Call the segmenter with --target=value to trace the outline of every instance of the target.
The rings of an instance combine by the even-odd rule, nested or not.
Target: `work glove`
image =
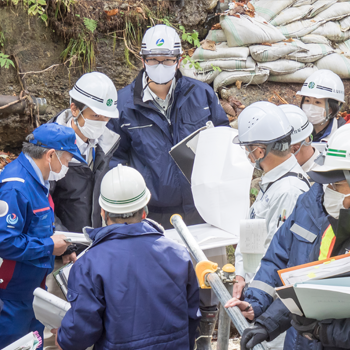
[[[309,340],[320,340],[319,335],[320,326],[317,320],[304,317],[296,315],[297,314],[291,314],[292,321],[291,322],[292,326],[298,331],[298,333]]]
[[[251,349],[256,345],[261,343],[269,338],[268,332],[267,332],[266,328],[259,324],[255,324],[254,326],[244,329],[241,339],[241,350],[246,350]]]

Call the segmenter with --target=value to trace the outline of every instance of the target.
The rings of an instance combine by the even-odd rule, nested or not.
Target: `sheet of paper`
[[[249,209],[250,199],[250,184],[253,172],[253,168],[247,158],[243,149],[238,145],[232,143],[233,138],[237,135],[237,130],[226,127],[216,127],[201,132],[199,136],[191,181],[194,200],[195,205],[200,214],[207,223],[217,227],[227,232],[235,234],[239,231],[239,225],[240,221],[246,218]]]
[[[267,233],[266,220],[264,219],[255,219],[253,220],[250,219],[246,220],[240,220],[240,247],[241,253],[258,254],[265,254],[265,249],[264,245],[267,237]]]
[[[263,259],[264,254],[258,254],[242,253],[244,270],[247,273],[256,273],[260,265],[261,261],[262,257]]]
[[[233,245],[238,243],[238,232],[232,233],[224,231],[216,227],[212,226],[208,224],[199,224],[197,225],[188,226],[189,230],[199,244],[200,248],[203,250],[215,248],[228,246],[229,245]],[[181,238],[178,234],[175,229],[171,229],[165,231],[164,235],[180,244],[185,246]]]
[[[86,245],[90,245],[91,242],[87,239],[83,233],[79,233],[60,231],[55,231],[54,235],[56,235],[60,234],[64,235],[71,240],[72,243],[82,244]]]
[[[46,291],[41,288],[35,288],[34,293],[33,308],[36,319],[40,321],[43,324],[49,329],[59,328],[61,324],[62,320],[66,313],[70,308],[70,303],[67,302]]]
[[[303,314],[295,302],[292,298],[287,298],[289,299],[281,299],[281,300],[283,303],[291,313],[301,316],[303,316]]]
[[[349,256],[338,260],[333,260],[323,264],[306,267],[289,271],[281,273],[281,278],[285,285],[292,285],[314,279],[320,279],[332,277],[350,272],[350,254]]]
[[[2,349],[3,350],[19,350],[23,349],[34,350],[39,346],[39,342],[33,332],[31,332],[13,343]]]

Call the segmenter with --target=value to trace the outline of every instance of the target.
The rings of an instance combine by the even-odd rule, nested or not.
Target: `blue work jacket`
[[[165,237],[159,227],[150,221],[145,220],[135,224],[116,224],[97,229],[87,229],[86,231],[94,242],[87,252],[75,262],[70,272],[67,297],[72,306],[64,318],[58,334],[58,342],[64,350],[84,350],[95,343],[95,350],[138,350],[182,350],[193,349],[196,329],[199,319],[198,313],[199,305],[199,287],[189,254],[185,248]]]
[[[257,318],[256,322],[264,326],[268,331],[270,339],[274,339],[277,335],[288,329],[284,345],[284,350],[321,350],[350,349],[350,319],[321,321],[320,335],[321,341],[310,341],[298,334],[296,330],[290,326],[290,312],[279,299],[273,300],[275,287],[283,286],[277,271],[279,270],[311,262],[318,260],[323,233],[330,224],[322,205],[324,192],[321,184],[315,183],[308,192],[300,196],[293,212],[287,220],[276,233],[262,261],[259,269],[250,287],[245,294],[245,301],[251,303]]]
[[[149,211],[157,213],[172,213],[177,211],[183,213],[192,213],[195,209],[191,189],[189,183],[169,154],[172,147],[211,120],[215,126],[229,126],[228,119],[219,102],[218,98],[213,90],[209,85],[187,77],[183,77],[179,71],[176,76],[177,80],[172,103],[169,123],[166,118],[151,101],[142,102],[142,83],[143,69],[134,82],[118,92],[118,109],[120,115],[118,119],[111,119],[108,125],[111,129],[121,136],[121,142],[110,163],[111,168],[120,164],[127,164],[136,169],[142,174],[152,195],[149,205]]]
[[[0,175],[0,256],[4,261],[0,268],[0,278],[4,281],[0,285],[0,299],[7,300],[33,300],[33,290],[40,286],[44,287],[45,277],[52,271],[54,262],[53,250],[54,244],[52,239],[54,216],[48,200],[48,189],[40,181],[33,167],[22,152],[18,158],[6,166]]]

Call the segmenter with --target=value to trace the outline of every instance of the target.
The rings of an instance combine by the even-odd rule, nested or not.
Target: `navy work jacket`
[[[146,220],[135,224],[116,224],[98,229],[84,229],[94,242],[90,249],[76,261],[71,270],[69,278],[67,299],[72,305],[63,320],[58,335],[58,342],[64,350],[84,350],[95,343],[95,350],[182,350],[193,349],[196,328],[199,320],[199,287],[189,254],[185,248],[165,237],[159,227],[150,221]]]
[[[136,169],[142,174],[152,195],[149,205],[149,211],[157,213],[172,213],[176,211],[187,214],[195,211],[190,185],[169,154],[172,147],[211,120],[215,126],[229,126],[228,119],[220,104],[217,96],[209,85],[187,77],[183,77],[178,70],[176,77],[176,83],[170,115],[170,124],[152,101],[142,102],[142,78],[144,70],[143,69],[133,83],[118,91],[118,109],[120,115],[118,119],[111,119],[108,126],[121,137],[120,147],[116,150],[110,163],[111,168],[120,164],[127,164]]]
[[[271,340],[284,331],[288,329],[284,345],[284,350],[331,350],[350,349],[350,319],[332,320],[321,321],[320,336],[321,341],[310,341],[300,335],[290,324],[290,312],[279,299],[274,300],[274,288],[282,286],[282,283],[277,272],[279,270],[312,262],[318,260],[323,233],[331,223],[323,208],[323,189],[321,184],[315,183],[309,191],[299,197],[294,210],[287,220],[276,233],[262,261],[259,269],[254,279],[254,287],[249,288],[245,294],[245,301],[251,303],[257,318],[256,322],[264,326],[268,331]]]

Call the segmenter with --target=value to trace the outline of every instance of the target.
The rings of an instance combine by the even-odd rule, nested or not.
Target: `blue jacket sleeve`
[[[84,350],[96,343],[101,336],[103,331],[103,315],[105,308],[105,303],[102,291],[94,283],[89,273],[82,263],[86,260],[82,256],[73,266],[70,272],[68,287],[67,299],[71,304],[71,309],[67,311],[58,332],[58,342],[62,349],[67,350]]]
[[[245,294],[245,300],[251,304],[254,310],[255,317],[259,317],[273,302],[275,294],[275,288],[281,286],[282,283],[277,272],[278,270],[286,268],[289,260],[290,249],[292,244],[293,236],[290,232],[291,223],[294,216],[293,213],[279,229],[274,236],[266,253],[261,262],[261,265],[256,275],[250,285]]]
[[[346,349],[350,349],[350,317],[349,319],[325,320],[320,322],[320,338],[321,342],[324,347],[328,347]]]
[[[129,150],[131,146],[131,140],[129,136],[123,130],[122,125],[125,124],[125,113],[121,110],[119,118],[111,119],[109,123],[108,122],[108,127],[116,133],[120,135],[120,143],[118,147],[114,153],[112,157],[109,165],[111,169],[115,167],[119,164],[125,165],[130,163],[129,156]]]
[[[213,90],[209,93],[208,99],[209,105],[209,106],[211,113],[211,119],[215,127],[220,126],[229,126],[229,122],[226,114],[222,107],[216,94]]]
[[[39,258],[51,258],[54,246],[53,240],[50,238],[39,238],[28,235],[24,233],[28,227],[30,223],[28,216],[32,211],[28,200],[16,189],[12,189],[8,190],[0,191],[0,200],[6,202],[8,206],[8,213],[0,218],[0,256],[4,259],[18,261],[26,261],[27,264],[32,264],[38,267],[45,267],[46,262],[39,263]]]
[[[190,350],[194,350],[195,340],[195,336],[197,327],[200,321],[199,304],[199,288],[196,275],[191,261],[189,261],[189,279],[187,287],[187,296],[188,308],[189,326],[189,330]]]

